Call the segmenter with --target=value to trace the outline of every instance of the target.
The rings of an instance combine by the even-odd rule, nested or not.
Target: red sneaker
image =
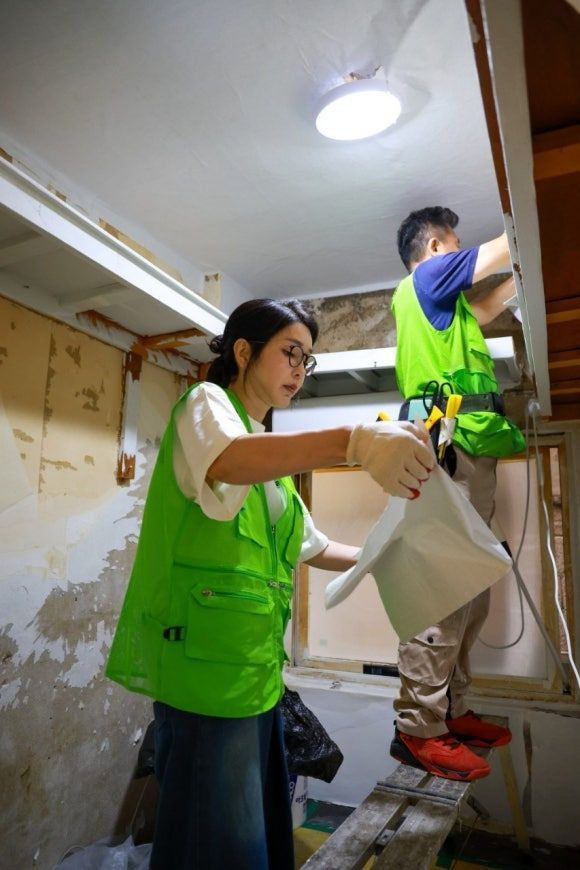
[[[445,778],[464,781],[470,781],[486,776],[490,773],[490,766],[487,761],[470,750],[448,732],[442,735],[430,738],[421,738],[408,735],[395,728],[395,736],[391,744],[390,751],[391,756],[403,763],[423,769],[432,774]]]
[[[512,735],[509,729],[483,720],[470,710],[465,714],[456,718],[446,720],[446,724],[451,734],[464,743],[469,745],[488,748],[506,745],[511,741]]]

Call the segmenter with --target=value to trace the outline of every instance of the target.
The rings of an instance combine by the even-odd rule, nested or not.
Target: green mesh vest
[[[287,508],[275,526],[271,526],[264,487],[253,484],[238,515],[232,521],[216,521],[205,516],[199,505],[182,494],[173,473],[174,420],[176,411],[186,399],[189,389],[175,406],[163,438],[149,488],[135,562],[106,669],[106,675],[127,688],[186,711],[233,718],[259,714],[273,707],[283,694],[282,669],[284,658],[283,637],[290,613],[293,568],[301,550],[304,521],[302,507],[290,477],[276,482],[285,489]],[[243,405],[231,391],[226,392],[249,433],[253,430]]]
[[[398,286],[392,299],[392,310],[396,320],[397,336],[396,376],[400,392],[406,398],[421,396],[428,382],[432,380],[451,382],[455,393],[464,395],[499,391],[494,372],[494,366],[478,323],[464,295],[459,295],[451,324],[447,329],[439,330],[432,326],[421,307],[414,288],[413,275],[408,275]],[[503,457],[519,452],[525,448],[524,437],[518,427],[505,417],[492,412],[478,411],[458,415],[453,442],[470,454]]]

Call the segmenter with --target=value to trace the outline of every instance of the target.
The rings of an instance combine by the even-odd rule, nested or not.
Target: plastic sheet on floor
[[[124,842],[112,845],[109,839],[101,840],[87,847],[82,848],[65,857],[57,866],[59,870],[102,870],[148,870],[152,847],[150,843],[138,845],[134,844],[131,836]]]

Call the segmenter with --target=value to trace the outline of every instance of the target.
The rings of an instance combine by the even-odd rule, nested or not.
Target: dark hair
[[[397,235],[397,242],[399,254],[406,268],[411,272],[411,264],[420,261],[424,255],[426,246],[434,229],[445,231],[455,228],[459,220],[457,214],[447,207],[435,206],[411,212],[400,226]]]
[[[226,323],[223,335],[214,337],[209,343],[210,350],[219,356],[212,361],[205,379],[227,388],[239,372],[233,349],[235,342],[241,338],[246,339],[252,347],[251,363],[258,359],[264,346],[273,336],[292,323],[300,322],[311,332],[313,344],[318,336],[318,326],[313,316],[309,314],[297,300],[277,300],[265,298],[247,301],[238,306],[231,314]]]

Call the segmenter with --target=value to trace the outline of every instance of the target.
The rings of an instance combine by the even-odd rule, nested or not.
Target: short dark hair
[[[312,315],[308,313],[298,300],[277,300],[266,298],[247,301],[238,306],[229,317],[226,323],[223,334],[212,339],[209,343],[210,350],[219,356],[211,362],[206,379],[223,387],[228,387],[238,374],[238,368],[233,349],[235,342],[240,338],[247,340],[252,348],[251,363],[258,359],[266,343],[281,330],[293,323],[300,322],[310,331],[313,345],[318,336],[318,324]]]
[[[433,229],[446,231],[455,228],[459,221],[457,214],[447,207],[434,206],[411,212],[400,226],[397,235],[397,242],[399,254],[406,268],[411,272],[411,263],[420,261],[423,257],[428,240],[432,233]]]

